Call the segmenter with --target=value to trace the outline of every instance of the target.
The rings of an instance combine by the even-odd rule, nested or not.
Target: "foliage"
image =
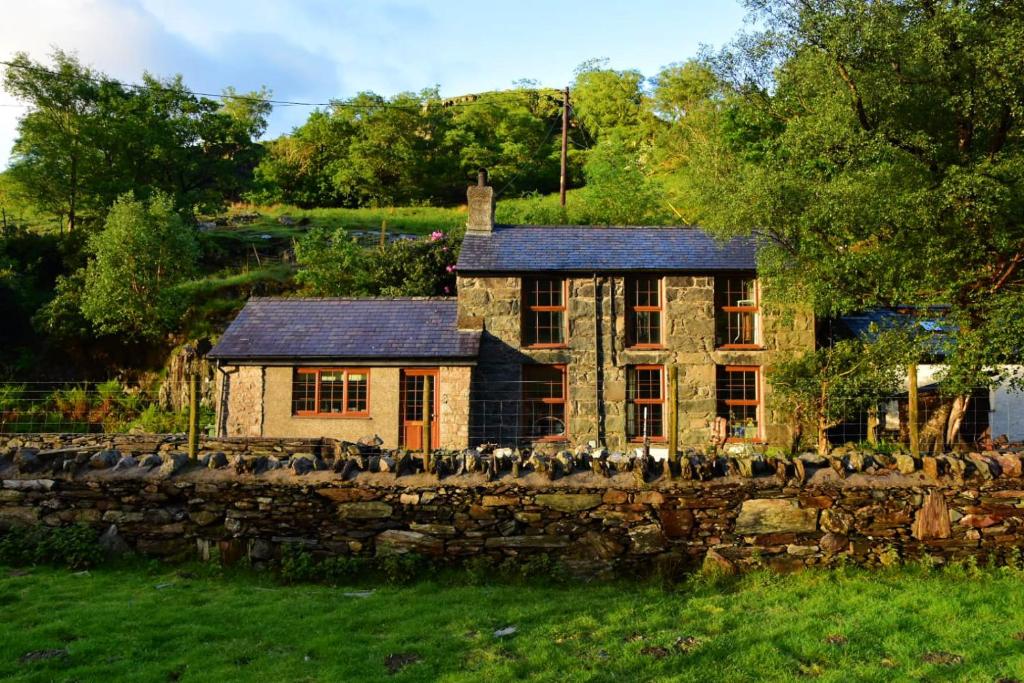
[[[19,566],[45,564],[74,569],[82,569],[99,565],[103,559],[103,551],[99,544],[96,531],[85,525],[75,525],[63,527],[51,527],[39,525],[26,527],[14,526],[0,537],[0,564]]]
[[[362,285],[364,250],[341,227],[331,231],[321,228],[313,228],[303,237],[295,241],[294,251],[298,269],[295,280],[314,296],[344,296],[358,292]]]
[[[349,583],[371,580],[393,585],[404,584],[425,578],[432,571],[427,559],[414,553],[391,554],[370,558],[343,556],[316,558],[300,545],[285,543],[282,547],[278,567],[278,579],[286,584],[303,583],[325,583],[330,584]]]
[[[587,182],[584,191],[589,223],[615,224],[619,225],[656,223],[665,213],[656,181],[648,177],[641,166],[637,150],[632,146],[628,136],[617,129],[603,137],[588,158],[585,167]]]
[[[86,269],[81,308],[83,314],[101,333],[120,333],[131,337],[154,338],[174,327],[182,313],[183,303],[173,286],[192,274],[198,257],[198,248],[193,231],[183,223],[168,196],[157,193],[146,203],[128,194],[118,199],[110,210],[104,229],[91,238],[89,245],[95,256]]]
[[[243,101],[231,88],[224,92],[233,96],[222,102],[188,93],[180,76],[163,81],[145,73],[142,88],[128,87],[81,64],[76,57],[56,49],[52,56],[52,67],[32,61],[24,52],[16,55],[6,69],[4,81],[6,92],[29,105],[29,111],[20,120],[9,173],[38,207],[65,220],[72,231],[83,221],[99,221],[116,198],[129,191],[145,198],[158,190],[172,197],[177,208],[190,211],[195,207],[213,208],[240,195],[262,150],[253,140],[265,129],[269,92],[249,93]]]
[[[344,229],[339,228],[331,232],[317,227],[295,242],[295,251],[298,268],[295,278],[310,293],[317,296],[379,295],[386,296],[430,296],[454,293],[455,285],[454,267],[458,254],[456,241],[438,230],[423,240],[400,239],[368,251],[349,238]]]
[[[1000,366],[1017,359],[1024,308],[1024,270],[1024,137],[1019,120],[1024,107],[1024,84],[1019,76],[1024,60],[1024,7],[990,0],[968,3],[754,0],[748,3],[765,30],[741,37],[731,48],[708,60],[724,87],[720,115],[709,118],[688,172],[701,223],[724,236],[756,230],[770,242],[761,265],[781,297],[806,300],[823,316],[881,306],[944,307],[943,321],[957,340],[945,349],[953,392],[996,382]]]
[[[906,372],[906,364],[915,354],[914,344],[903,331],[891,330],[879,333],[875,339],[845,339],[812,351],[783,358],[771,368],[769,379],[772,389],[772,398],[776,405],[792,416],[795,429],[793,448],[799,445],[804,421],[809,421],[814,425],[819,453],[828,453],[827,430],[868,410],[877,407],[880,402],[898,391]]]

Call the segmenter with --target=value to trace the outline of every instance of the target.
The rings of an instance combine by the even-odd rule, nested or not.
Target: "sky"
[[[320,103],[369,90],[386,95],[438,85],[445,96],[507,88],[520,79],[531,79],[548,88],[569,85],[576,66],[590,58],[608,58],[613,69],[637,69],[649,77],[666,65],[697,55],[702,45],[723,46],[743,27],[745,12],[737,0],[515,0],[511,2],[437,0],[0,0],[0,61],[21,50],[44,63],[54,46],[77,54],[82,62],[121,81],[137,82],[144,71],[165,77],[180,73],[191,90],[218,93],[229,84],[244,92],[268,86],[276,99]],[[0,166],[6,165],[24,107],[5,93],[0,93]],[[277,137],[303,122],[310,108],[277,106],[272,114],[266,137]]]

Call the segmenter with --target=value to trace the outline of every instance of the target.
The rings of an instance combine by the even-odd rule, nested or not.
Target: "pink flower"
[[[441,231],[435,231],[431,233],[429,238],[431,242],[437,241],[444,238],[444,233]]]
[[[444,287],[444,292],[445,294],[449,294],[450,292],[450,288],[447,286]]]
[[[448,265],[445,270],[449,273],[450,273],[454,272],[456,268],[455,265]]]

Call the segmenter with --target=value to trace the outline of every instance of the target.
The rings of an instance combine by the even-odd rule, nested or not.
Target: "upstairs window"
[[[761,347],[758,290],[756,278],[745,276],[721,276],[715,278],[716,340],[716,346],[720,348],[741,348],[752,349]]]
[[[641,348],[656,348],[662,345],[662,314],[663,302],[661,277],[635,277],[626,279],[627,315],[627,343],[631,346]]]
[[[629,367],[627,373],[627,437],[631,440],[640,440],[646,437],[657,440],[665,437],[664,423],[665,394],[664,387],[664,372],[662,366],[640,365]]]
[[[545,278],[523,279],[523,291],[522,342],[524,346],[537,347],[560,347],[566,345],[566,284],[563,279]]]
[[[726,438],[731,441],[742,441],[757,440],[761,438],[761,427],[760,423],[761,403],[760,378],[759,368],[746,366],[718,366],[717,371],[717,416],[726,419]]]
[[[293,373],[292,396],[292,414],[299,416],[351,417],[368,417],[369,369],[330,369],[296,368]]]
[[[533,440],[555,440],[565,438],[567,433],[566,422],[566,402],[567,386],[565,365],[523,365],[523,434],[525,438]]]

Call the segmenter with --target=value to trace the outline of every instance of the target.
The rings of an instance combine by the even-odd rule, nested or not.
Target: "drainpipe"
[[[218,372],[223,376],[221,386],[219,402],[219,408],[217,412],[217,432],[219,437],[227,437],[226,430],[228,403],[228,397],[230,377],[230,373],[224,370],[221,361],[217,360],[215,367]]]

